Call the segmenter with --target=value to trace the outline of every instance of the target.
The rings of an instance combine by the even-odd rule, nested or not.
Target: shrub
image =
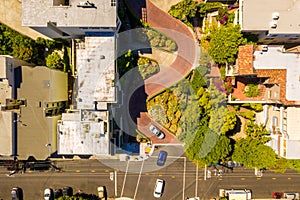
[[[138,60],[138,68],[141,75],[143,79],[146,79],[155,74],[159,72],[160,69],[158,63],[156,61],[148,59],[149,58],[140,57]]]
[[[258,86],[258,84],[250,84],[246,85],[244,89],[244,93],[246,97],[256,97],[260,95],[260,90]]]
[[[253,121],[255,116],[255,113],[253,111],[249,110],[248,111],[242,112],[241,111],[237,112],[237,114],[245,118]]]

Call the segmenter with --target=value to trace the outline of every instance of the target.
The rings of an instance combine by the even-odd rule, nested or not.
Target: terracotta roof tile
[[[255,74],[255,72],[253,66],[253,59],[254,45],[246,45],[244,46],[240,46],[239,49],[237,61],[238,69],[238,74],[241,75],[248,75]]]

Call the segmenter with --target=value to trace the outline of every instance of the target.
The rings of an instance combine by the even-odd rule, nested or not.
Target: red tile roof
[[[253,67],[253,59],[254,45],[246,45],[244,46],[240,46],[239,49],[237,61],[238,70],[238,74],[241,75],[250,75],[255,74],[255,71]]]

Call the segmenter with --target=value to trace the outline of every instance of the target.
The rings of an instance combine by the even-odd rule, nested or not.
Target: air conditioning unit
[[[272,15],[272,19],[274,20],[278,20],[279,18],[279,13],[277,12],[273,12]]]
[[[275,20],[271,21],[269,25],[270,27],[270,28],[274,29],[277,28],[277,21],[273,21]]]
[[[79,2],[78,6],[88,6],[90,4],[87,2]]]
[[[262,48],[262,52],[267,52],[268,50],[268,46],[267,45],[263,45]]]

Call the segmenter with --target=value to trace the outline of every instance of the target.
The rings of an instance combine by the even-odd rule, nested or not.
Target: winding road
[[[138,130],[150,138],[153,144],[180,143],[173,134],[154,122],[147,114],[145,110],[145,105],[140,104],[145,104],[145,100],[143,97],[147,96],[148,98],[154,95],[177,82],[183,78],[189,73],[197,59],[197,44],[192,32],[185,24],[166,13],[157,7],[149,0],[144,1],[142,0],[127,0],[126,2],[130,9],[134,12],[136,16],[141,17],[142,8],[146,8],[147,23],[151,25],[154,28],[167,35],[175,41],[178,47],[177,56],[174,62],[168,67],[151,77],[145,80],[143,89],[137,89],[135,93],[132,95],[129,103],[131,116],[136,121]],[[160,140],[149,131],[149,127],[151,123],[162,129],[166,136],[164,139]]]

